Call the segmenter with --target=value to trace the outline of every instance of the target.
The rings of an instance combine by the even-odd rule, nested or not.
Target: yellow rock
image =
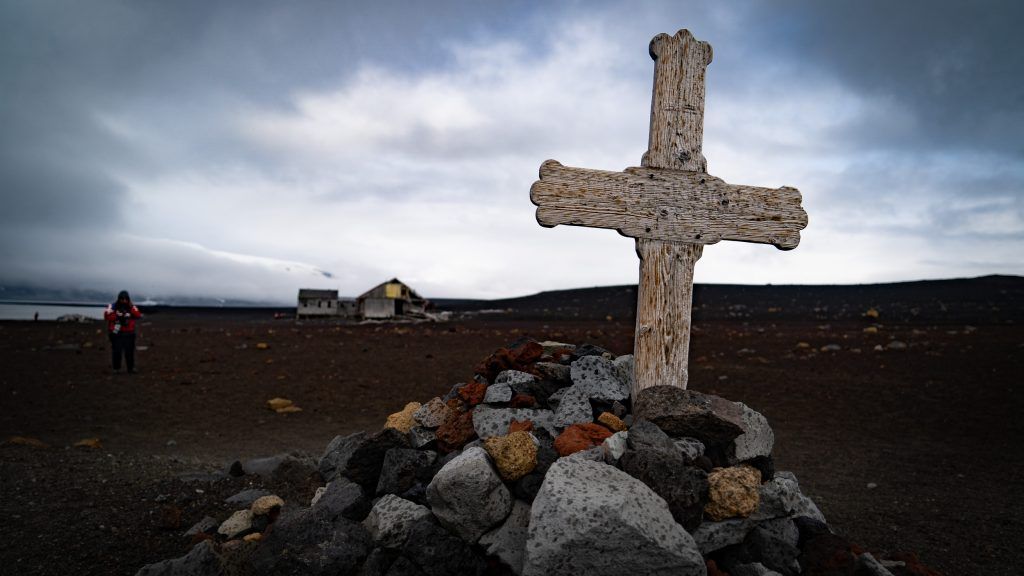
[[[256,348],[260,350],[265,350],[269,348],[269,344],[265,342],[260,342],[256,344]]]
[[[495,463],[500,475],[504,480],[515,481],[534,470],[537,464],[537,447],[531,435],[525,431],[517,431],[504,436],[490,437],[484,441],[484,447]]]
[[[29,446],[35,448],[47,448],[50,446],[42,441],[32,437],[12,436],[7,439],[7,444]]]
[[[293,401],[285,398],[280,397],[276,397],[267,401],[269,408],[276,411],[280,411],[281,409],[294,405]]]
[[[604,425],[613,431],[618,432],[627,430],[625,423],[619,418],[610,412],[603,412],[598,418],[598,422]]]
[[[810,348],[810,344],[802,341],[797,343],[796,348],[801,349],[805,349]]]
[[[745,518],[757,510],[759,503],[759,489],[761,478],[761,472],[751,466],[742,465],[732,467],[715,469],[708,475],[709,491],[709,501],[704,511],[712,520],[719,521],[734,517]]]
[[[269,514],[275,507],[280,508],[284,506],[284,500],[275,495],[268,495],[256,499],[251,506],[251,511],[253,515],[257,516]]]
[[[87,448],[98,449],[102,447],[100,439],[96,437],[82,439],[72,445],[75,447],[82,447]]]
[[[393,428],[403,433],[407,434],[416,423],[413,416],[422,405],[418,402],[410,402],[404,407],[402,411],[394,413],[388,416],[384,428]]]
[[[879,318],[879,312],[878,310],[874,308],[869,308],[864,314],[865,317],[871,318],[875,318],[875,319]]]
[[[878,328],[874,326],[870,326],[863,329],[863,332],[873,334],[878,333]]]
[[[258,541],[262,539],[262,533],[254,532],[243,537],[242,540],[248,542]]]
[[[300,407],[294,405],[289,405],[275,410],[276,413],[280,414],[295,413],[303,411]]]

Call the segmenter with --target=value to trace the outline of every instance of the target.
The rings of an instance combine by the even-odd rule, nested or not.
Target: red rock
[[[608,429],[593,423],[573,425],[565,429],[554,442],[555,450],[563,457],[579,451],[586,450],[600,443],[612,434]]]
[[[452,415],[456,416],[460,413],[466,412],[467,408],[464,402],[459,398],[450,398],[446,403],[447,407],[452,410]]]
[[[590,439],[584,432],[574,425],[567,428],[555,439],[554,446],[559,455],[563,457],[568,456],[576,452],[586,450],[594,445]]]
[[[714,561],[715,560],[708,559],[706,562],[707,572],[707,576],[729,576],[729,574],[719,569]]]
[[[526,394],[517,394],[511,399],[510,406],[513,408],[527,408],[536,406],[536,399],[532,395]]]
[[[528,341],[512,351],[516,363],[520,365],[531,364],[537,362],[543,356],[544,352],[543,346],[537,342],[533,341]]]
[[[437,429],[436,435],[439,449],[444,452],[450,452],[458,449],[477,436],[473,426],[472,412],[465,412],[450,419]]]
[[[508,434],[519,431],[532,431],[534,427],[533,421],[528,419],[520,421],[513,419],[510,423],[509,427]]]
[[[479,382],[471,382],[460,388],[458,394],[469,406],[474,406],[482,402],[485,396],[487,385]]]

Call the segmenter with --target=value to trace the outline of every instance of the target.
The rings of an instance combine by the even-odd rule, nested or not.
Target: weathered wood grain
[[[537,219],[541,225],[550,227],[561,224],[616,229],[625,236],[698,244],[712,244],[722,240],[730,240],[772,244],[781,249],[793,249],[800,243],[800,230],[807,225],[807,216],[801,205],[801,195],[797,189],[786,187],[776,189],[728,184],[703,172],[645,168],[628,168],[624,173],[568,167],[550,159],[542,165],[539,179],[531,189],[531,200],[538,206]]]
[[[695,262],[702,254],[702,245],[674,243],[656,239],[639,238],[636,242],[637,253],[640,258],[637,323],[634,348],[635,370],[634,399],[642,389],[662,384],[687,388],[692,295],[692,281]],[[703,120],[706,68],[712,58],[711,45],[696,40],[688,30],[680,30],[673,36],[661,34],[652,39],[648,50],[655,64],[648,151],[644,154],[642,165],[648,168],[700,172],[706,172],[706,161],[702,152]]]

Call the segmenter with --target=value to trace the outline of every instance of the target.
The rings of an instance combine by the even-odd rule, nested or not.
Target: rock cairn
[[[771,457],[774,435],[765,417],[742,403],[675,387],[650,387],[631,399],[633,360],[590,345],[524,341],[494,353],[476,368],[474,380],[454,386],[445,396],[410,404],[388,417],[383,431],[334,437],[317,464],[324,483],[310,503],[286,503],[274,495],[263,495],[219,524],[211,519],[192,529],[209,535],[184,557],[147,566],[138,575],[199,574],[353,574],[368,576],[513,574],[527,576],[652,574],[685,575],[910,574],[904,563],[880,561],[831,532],[817,506],[801,492],[794,474],[775,471]]]

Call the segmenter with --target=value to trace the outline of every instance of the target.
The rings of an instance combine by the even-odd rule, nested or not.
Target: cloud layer
[[[652,68],[646,46],[652,35],[686,26],[716,49],[708,74],[705,145],[710,172],[733,183],[800,187],[812,222],[798,251],[782,253],[769,247],[724,243],[707,248],[697,270],[698,282],[841,283],[1024,272],[1024,92],[1022,50],[1011,26],[1022,10],[1007,1],[968,11],[959,3],[725,3],[563,4],[554,8],[510,2],[499,8],[432,2],[429,13],[403,4],[346,5],[104,2],[81,6],[35,2],[0,7],[0,119],[7,128],[0,133],[0,283],[60,286],[290,302],[299,287],[329,287],[350,295],[397,275],[428,296],[506,297],[545,289],[635,282],[637,264],[631,241],[610,231],[537,227],[527,193],[542,160],[552,157],[568,165],[612,169],[638,164],[646,144]]]

